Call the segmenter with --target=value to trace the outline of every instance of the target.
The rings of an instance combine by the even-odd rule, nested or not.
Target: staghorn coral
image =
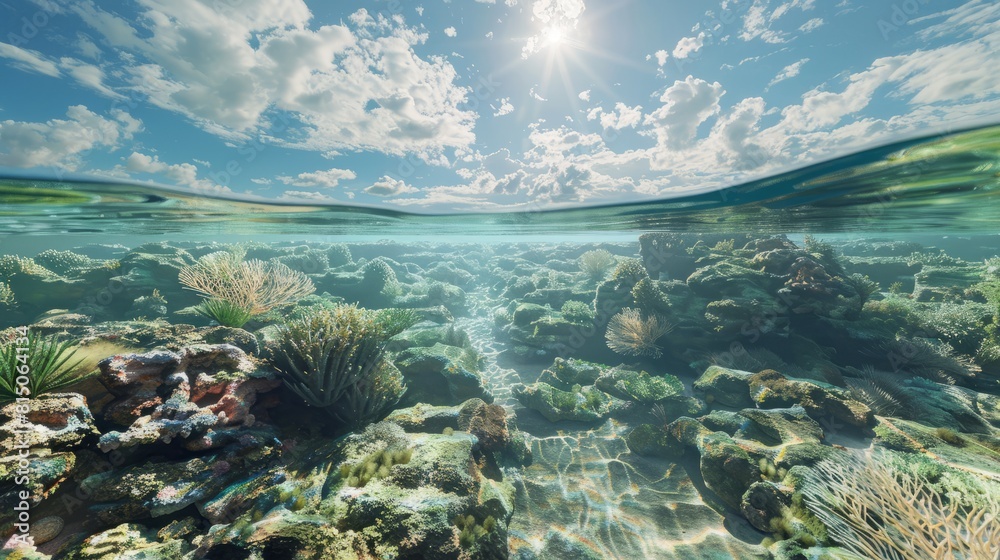
[[[650,356],[656,358],[662,356],[662,349],[656,345],[657,340],[670,332],[673,327],[663,319],[654,315],[643,318],[639,310],[632,308],[626,308],[611,318],[606,333],[606,339],[609,348],[618,353],[631,356]]]

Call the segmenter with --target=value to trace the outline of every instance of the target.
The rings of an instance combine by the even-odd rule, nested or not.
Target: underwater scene
[[[6,558],[320,559],[859,558],[992,560],[1000,547],[1000,248],[996,231],[996,162],[1000,131],[990,127],[873,150],[706,196],[561,212],[425,216],[348,207],[266,205],[129,184],[5,179],[0,266],[0,419],[2,524]]]
[[[0,0],[0,560],[1000,560],[1000,1],[986,0]]]

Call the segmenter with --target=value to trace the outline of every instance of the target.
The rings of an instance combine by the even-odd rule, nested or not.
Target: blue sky
[[[290,0],[0,0],[0,171],[63,177],[84,174],[270,198],[381,205],[416,211],[524,209],[635,200],[720,187],[902,138],[1000,120],[1000,3],[990,0],[717,0],[697,3],[668,0],[397,0],[333,2]]]

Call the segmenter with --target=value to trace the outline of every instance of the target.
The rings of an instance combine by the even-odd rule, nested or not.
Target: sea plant
[[[399,400],[405,390],[399,372],[385,360],[384,348],[389,339],[416,322],[416,314],[410,310],[394,310],[371,311],[352,305],[339,305],[331,310],[322,309],[290,322],[282,328],[272,363],[282,376],[287,386],[312,406],[323,408],[343,424],[356,427],[373,421]]]
[[[75,356],[76,350],[72,342],[50,335],[43,335],[35,331],[19,331],[18,335],[0,343],[0,402],[12,401],[20,396],[33,398],[46,393],[51,393],[81,380],[86,377],[79,367],[84,360]],[[24,394],[26,388],[28,393]]]
[[[845,379],[851,397],[867,405],[876,415],[911,418],[913,406],[912,398],[906,393],[901,377],[895,373],[880,371],[870,366],[865,366],[861,371],[861,376],[854,378]]]
[[[593,309],[586,303],[571,300],[564,303],[560,311],[564,319],[572,323],[585,324],[592,322],[595,315]]]
[[[340,467],[340,474],[348,486],[355,487],[364,487],[372,480],[386,478],[390,473],[390,469],[395,465],[406,464],[410,462],[413,452],[413,448],[397,449],[386,448],[368,455],[355,465],[345,464]]]
[[[991,559],[1000,554],[1000,523],[997,518],[1000,504],[994,500],[988,504],[964,504],[956,497],[935,492],[926,479],[920,475],[895,468],[884,452],[849,453],[818,463],[805,478],[803,490],[806,505],[826,526],[828,536],[847,550],[864,558],[901,560],[932,559]]]
[[[643,316],[639,310],[634,308],[626,308],[611,318],[606,331],[606,340],[609,348],[618,353],[630,356],[650,356],[656,359],[662,355],[661,348],[656,345],[657,340],[670,332],[673,328],[666,320],[656,315]]]
[[[578,259],[578,263],[581,270],[589,277],[595,280],[602,280],[615,263],[615,258],[609,251],[602,249],[597,249],[584,252]]]
[[[283,264],[272,260],[267,262],[256,259],[244,261],[240,255],[226,250],[202,256],[196,264],[182,269],[179,274],[179,282],[207,299],[194,309],[224,326],[241,327],[254,316],[292,304],[315,291],[313,283],[305,274],[295,271]]]
[[[8,283],[4,282],[0,282],[0,307],[13,307],[16,301],[14,293]]]

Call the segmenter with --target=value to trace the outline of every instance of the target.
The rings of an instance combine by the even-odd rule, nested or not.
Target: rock
[[[416,347],[405,350],[395,358],[395,363],[406,380],[408,389],[403,402],[412,403],[422,402],[434,405],[446,405],[455,404],[473,398],[479,398],[491,403],[494,397],[484,385],[479,370],[479,356],[474,350],[437,343],[430,347]]]
[[[384,420],[398,425],[408,432],[421,433],[440,433],[446,429],[459,430],[459,416],[466,404],[447,406],[436,406],[419,403],[411,407],[393,410]],[[485,402],[480,399],[473,399],[472,402]]]
[[[385,349],[390,352],[398,352],[415,347],[431,347],[438,343],[461,348],[472,348],[468,334],[462,329],[456,328],[453,324],[445,325],[440,325],[430,321],[424,321],[406,330],[389,340]]]
[[[507,525],[513,512],[514,490],[510,483],[492,478],[480,468],[476,458],[477,438],[467,433],[439,434],[407,434],[398,429],[386,440],[381,434],[389,432],[382,428],[334,442],[320,441],[305,446],[311,453],[299,459],[322,468],[275,467],[249,481],[235,485],[204,506],[205,515],[217,525],[200,543],[197,557],[215,557],[224,554],[244,556],[255,553],[262,557],[345,558],[364,557],[374,550],[392,551],[392,556],[437,560],[467,558],[504,558],[507,554]],[[349,486],[336,465],[346,468],[364,462],[373,450],[387,448],[392,449],[413,449],[408,462],[392,465],[384,476],[372,478],[364,487]],[[492,516],[496,523],[481,536],[461,546],[455,519],[471,516],[478,526]]]
[[[550,422],[569,420],[580,422],[597,422],[615,414],[623,413],[629,409],[628,403],[616,399],[593,387],[583,387],[579,393],[559,390],[544,382],[540,382],[529,385],[516,384],[511,387],[512,394],[523,406],[537,411]]]
[[[25,447],[38,450],[62,451],[80,448],[85,439],[99,435],[85,398],[81,395],[73,393],[47,394],[32,398],[22,404],[11,402],[0,407],[0,450],[4,456],[12,454],[15,449]],[[21,418],[27,421],[27,426],[19,422]]]
[[[513,325],[524,328],[529,326],[534,322],[546,316],[552,312],[551,309],[541,305],[529,303],[522,303],[517,306],[513,313]]]
[[[847,396],[845,392],[832,386],[822,386],[817,382],[791,380],[775,370],[765,370],[749,377],[749,382],[752,400],[758,406],[768,408],[782,408],[797,405],[803,407],[808,414],[815,418],[831,417],[852,426],[863,428],[872,425],[874,421],[873,413],[868,406]]]
[[[713,365],[708,368],[693,384],[694,390],[703,394],[706,401],[710,403],[716,403],[735,408],[744,408],[754,405],[750,395],[750,379],[753,374],[749,372],[731,369]]]
[[[512,441],[511,434],[508,426],[506,410],[501,405],[490,404],[478,399],[473,399],[463,404],[458,420],[458,428],[477,437],[481,449],[488,452],[504,452]]]
[[[684,448],[677,440],[670,436],[669,432],[662,426],[658,426],[647,424],[641,424],[630,431],[626,437],[626,442],[630,451],[638,455],[676,460],[684,453]]]
[[[744,516],[754,527],[763,532],[772,532],[772,520],[784,517],[784,510],[792,504],[792,488],[767,481],[759,481],[753,483],[742,496],[740,509]]]
[[[745,419],[735,435],[736,438],[754,440],[769,446],[783,445],[790,446],[805,443],[817,444],[825,437],[822,428],[811,418],[807,415],[802,407],[795,407],[784,409],[744,409],[739,412],[739,416]]]
[[[65,524],[62,518],[58,516],[48,516],[33,522],[32,520],[30,533],[36,546],[52,541],[61,533]]]
[[[595,364],[571,358],[565,359],[560,357],[555,359],[552,366],[543,371],[538,380],[545,382],[564,391],[570,390],[573,385],[593,385],[601,374],[602,368]]]
[[[103,451],[158,442],[170,444],[175,440],[186,449],[193,451],[217,448],[239,440],[253,439],[259,445],[275,437],[271,426],[257,423],[256,416],[251,411],[257,403],[259,394],[273,390],[282,384],[270,372],[257,370],[243,351],[231,345],[187,347],[176,353],[166,352],[112,356],[100,362],[101,380],[112,394],[120,397],[105,407],[105,415],[108,420],[129,427],[125,432],[111,431],[101,436],[99,445]]]
[[[755,461],[729,436],[721,432],[716,432],[699,436],[697,446],[700,456],[700,471],[707,487],[715,493],[717,497],[731,507],[739,508],[742,496],[754,482],[760,480],[760,471]]]
[[[106,524],[114,524],[146,518],[168,515],[192,505],[202,505],[234,482],[267,465],[277,457],[277,451],[272,447],[258,447],[249,443],[244,446],[232,445],[221,451],[177,462],[152,461],[91,475],[81,482],[94,503],[89,508],[95,518]]]
[[[648,405],[661,403],[669,399],[682,395],[684,390],[683,384],[677,377],[667,374],[653,377],[643,370],[639,372],[621,367],[605,370],[595,383],[595,387],[617,398]]]
[[[209,344],[227,344],[235,346],[248,354],[260,356],[261,352],[261,348],[258,339],[251,333],[243,329],[223,326],[207,328],[202,334],[204,341]]]
[[[60,556],[66,560],[113,560],[180,559],[193,548],[185,541],[177,539],[160,542],[155,532],[141,525],[133,523],[124,523],[115,527],[87,537],[83,542],[69,549],[65,554]]]

